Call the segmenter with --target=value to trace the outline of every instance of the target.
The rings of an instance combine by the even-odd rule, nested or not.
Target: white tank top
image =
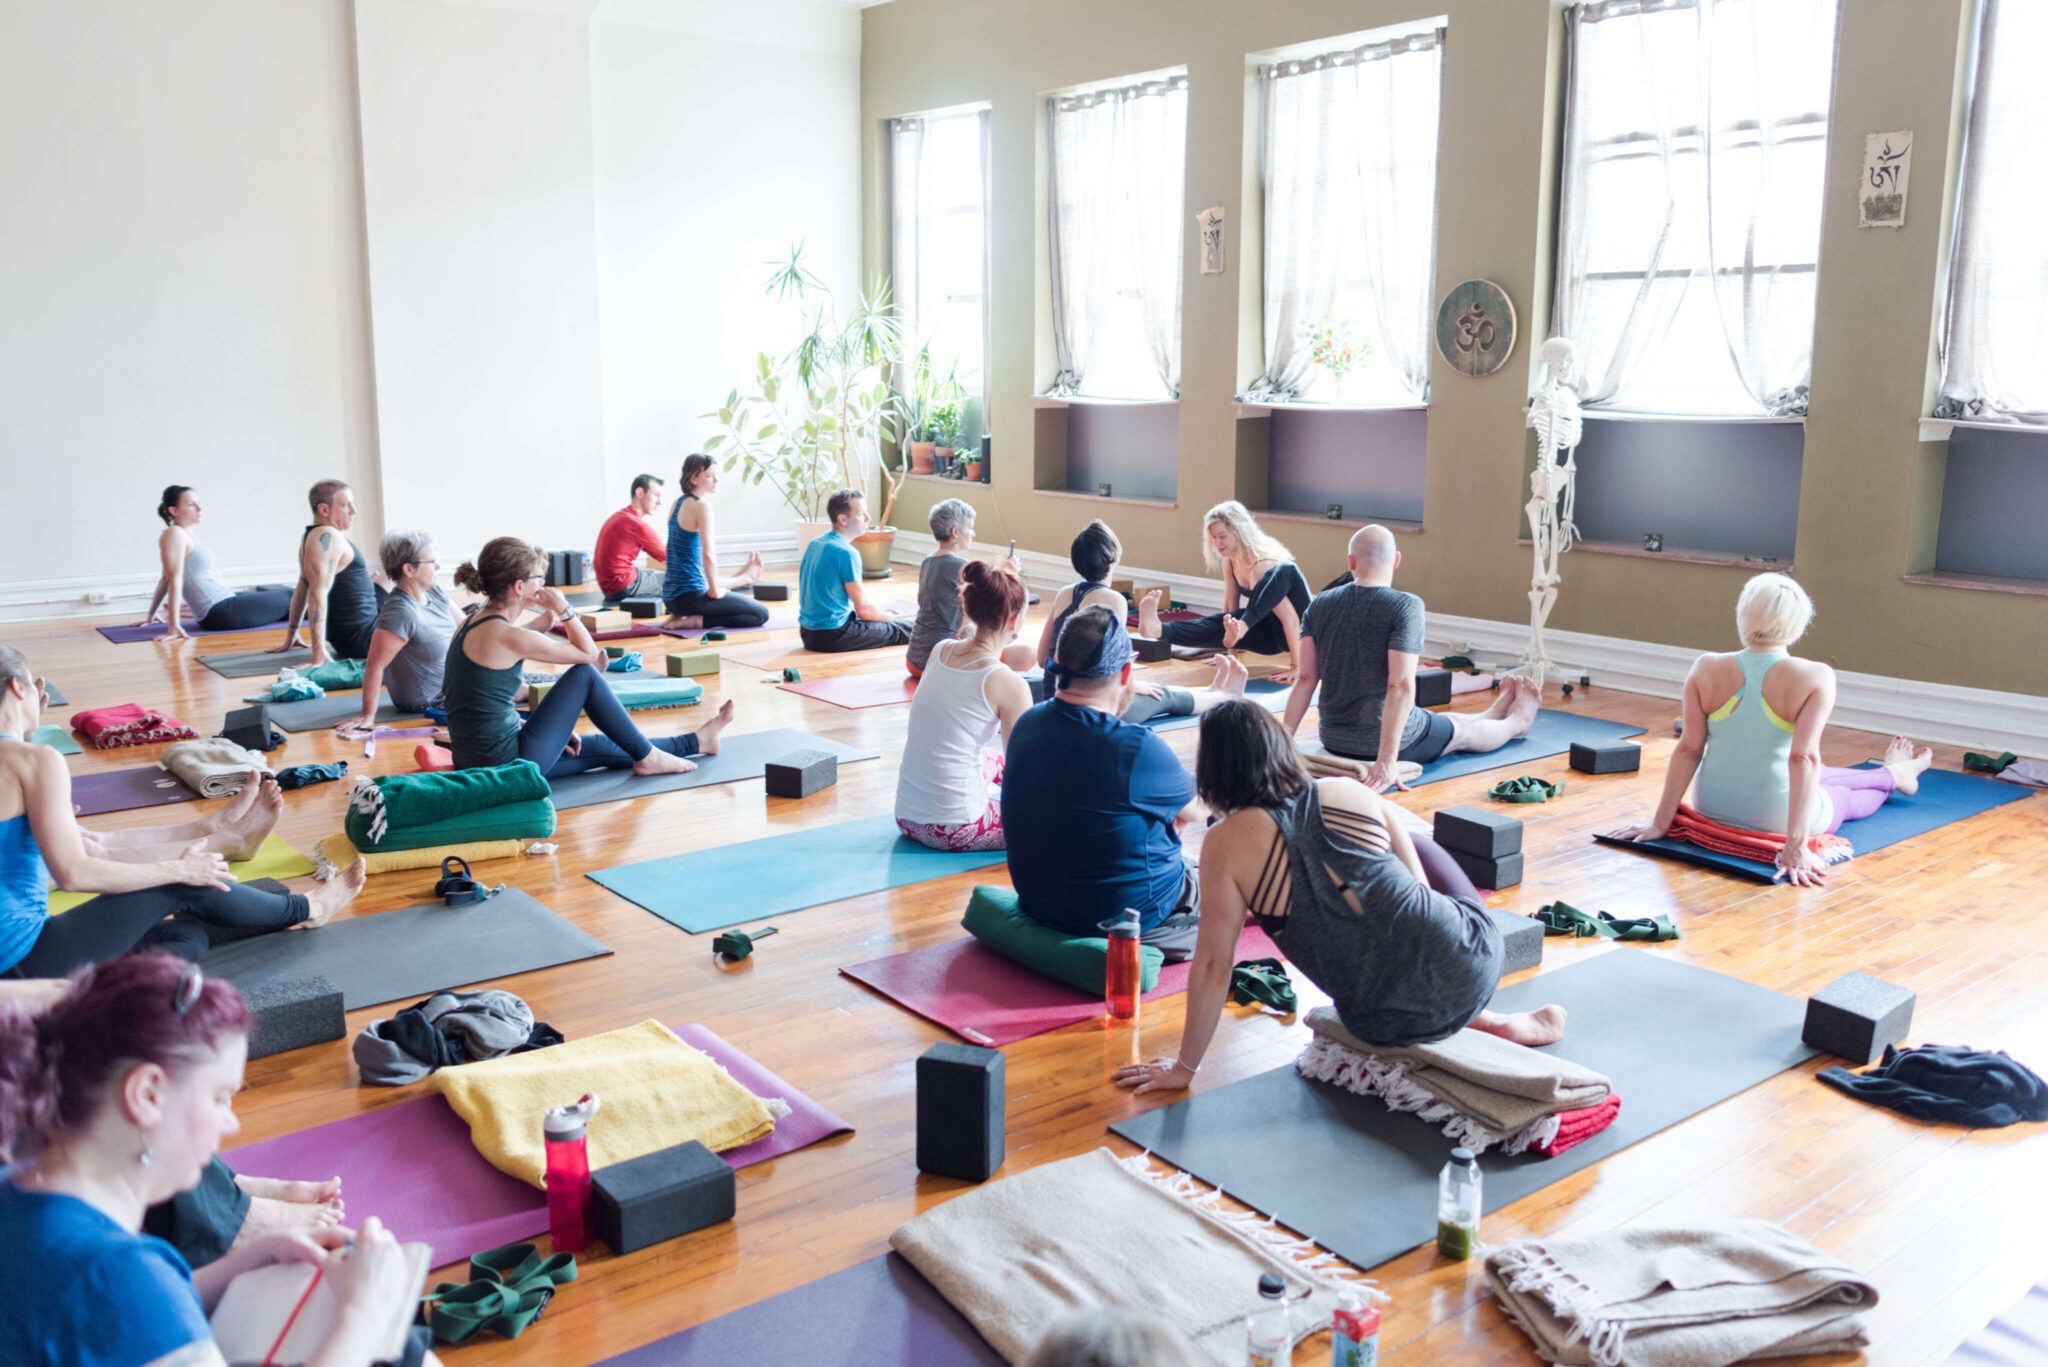
[[[232,596],[233,592],[218,577],[214,570],[212,551],[195,539],[188,539],[182,578],[183,596],[195,618],[203,618],[211,607]]]
[[[984,777],[983,755],[995,746],[1001,721],[986,696],[986,684],[1000,664],[968,669],[953,668],[948,659],[966,648],[966,641],[947,641],[935,646],[913,696],[904,750],[901,759],[895,813],[898,819],[916,824],[959,825],[976,821],[987,811],[996,790]]]

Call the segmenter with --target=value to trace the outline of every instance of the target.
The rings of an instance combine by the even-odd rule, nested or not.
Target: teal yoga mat
[[[1004,851],[956,853],[933,851],[902,836],[891,816],[879,816],[590,872],[592,880],[694,935],[891,888],[927,881],[1006,862]]]
[[[40,726],[29,738],[31,743],[45,745],[64,755],[82,754],[82,749],[68,728],[53,723]]]
[[[1541,709],[1530,731],[1525,736],[1489,753],[1457,753],[1425,765],[1421,775],[1411,787],[1485,771],[1516,766],[1568,752],[1573,743],[1595,744],[1609,743],[1643,734],[1645,728],[1549,708]]]

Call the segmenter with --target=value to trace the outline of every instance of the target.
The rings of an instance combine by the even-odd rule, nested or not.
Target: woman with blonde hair
[[[1160,592],[1148,592],[1139,604],[1139,635],[1165,639],[1170,645],[1288,655],[1288,667],[1274,677],[1277,682],[1291,682],[1297,664],[1301,621],[1313,595],[1287,547],[1262,529],[1240,501],[1228,500],[1212,507],[1204,517],[1204,564],[1224,579],[1224,610],[1189,622],[1162,623],[1159,618]]]
[[[1743,650],[1699,656],[1684,685],[1682,733],[1656,810],[1647,822],[1611,832],[1616,839],[1651,840],[1665,836],[1690,788],[1692,809],[1715,823],[1786,837],[1777,860],[1779,876],[1801,886],[1818,886],[1826,879],[1827,863],[1811,846],[1811,839],[1876,812],[1893,793],[1915,793],[1919,775],[1932,765],[1932,751],[1895,736],[1877,768],[1833,768],[1820,762],[1819,743],[1835,702],[1835,675],[1829,665],[1789,655],[1789,647],[1803,635],[1815,614],[1811,598],[1795,580],[1777,572],[1751,577],[1739,596],[1735,615]]]

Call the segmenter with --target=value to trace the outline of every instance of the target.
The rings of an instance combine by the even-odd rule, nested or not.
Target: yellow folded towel
[[[545,1159],[542,1126],[545,1111],[595,1091],[603,1103],[588,1132],[588,1158],[593,1170],[696,1139],[718,1152],[759,1140],[774,1131],[774,1116],[767,1104],[740,1085],[711,1057],[684,1043],[659,1021],[649,1020],[635,1026],[528,1053],[442,1069],[433,1075],[434,1085],[470,1127],[473,1144],[492,1166],[537,1188],[544,1188]]]
[[[469,842],[399,851],[358,852],[344,833],[323,838],[316,850],[323,861],[337,870],[349,867],[356,858],[363,858],[368,874],[438,868],[445,857],[458,857],[471,864],[521,855],[527,842],[515,839]]]
[[[315,873],[315,864],[281,837],[273,834],[268,835],[253,860],[229,863],[230,873],[239,881],[251,881],[261,878],[285,880]],[[51,890],[48,896],[48,907],[51,914],[59,914],[93,899],[98,894]]]

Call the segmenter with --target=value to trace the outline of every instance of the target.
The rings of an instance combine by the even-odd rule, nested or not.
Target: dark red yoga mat
[[[474,1253],[544,1231],[548,1224],[544,1193],[493,1168],[471,1144],[468,1127],[437,1094],[233,1149],[224,1157],[235,1170],[257,1176],[311,1180],[340,1175],[351,1218],[377,1215],[400,1241],[423,1241],[432,1246],[435,1267],[462,1260]],[[851,1124],[823,1108],[701,1025],[687,1025],[676,1030],[680,1038],[714,1058],[745,1088],[763,1098],[781,1097],[792,1108],[768,1137],[721,1155],[735,1168],[743,1168],[852,1130]]]
[[[1040,975],[968,938],[840,968],[840,972],[922,1017],[980,1045],[997,1047],[1073,1024],[1101,1019],[1104,1000]],[[1145,1002],[1185,992],[1192,961],[1164,965],[1154,990],[1144,995]],[[1261,930],[1248,924],[1239,941],[1235,960],[1279,956],[1279,950]]]
[[[199,800],[200,795],[170,773],[156,766],[142,766],[134,768],[87,772],[75,775],[72,780],[72,800],[81,815],[91,815]]]

